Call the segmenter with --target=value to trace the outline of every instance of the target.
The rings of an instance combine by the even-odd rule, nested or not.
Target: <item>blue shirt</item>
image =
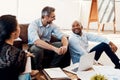
[[[89,51],[88,47],[89,47],[88,41],[101,42],[103,42],[109,44],[110,41],[108,39],[101,36],[96,35],[89,33],[85,33],[83,32],[82,36],[72,33],[69,37],[69,48],[72,60],[73,63],[79,62],[80,56],[84,54],[89,52],[88,49]]]
[[[34,44],[34,42],[38,39],[39,39],[49,42],[51,38],[51,35],[55,35],[57,38],[61,40],[61,39],[64,34],[61,32],[60,31],[58,27],[54,24],[52,23],[53,24],[48,24],[48,25],[44,27],[42,23],[40,18],[36,20],[31,23],[28,28],[28,44]]]

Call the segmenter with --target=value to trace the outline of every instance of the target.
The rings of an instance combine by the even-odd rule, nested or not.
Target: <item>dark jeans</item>
[[[68,50],[67,53],[64,55],[59,55],[53,51],[52,51],[45,49],[42,48],[34,45],[30,45],[29,51],[35,55],[35,58],[32,58],[32,69],[38,69],[39,70],[40,69],[52,67],[59,67],[63,68],[70,65],[70,54]],[[55,42],[51,44],[55,46],[57,47],[60,47],[61,45],[61,43],[59,42]]]
[[[90,52],[95,51],[96,51],[95,58],[95,60],[98,60],[100,57],[103,51],[105,51],[105,52],[107,55],[111,60],[114,64],[115,66],[120,67],[119,59],[116,54],[112,51],[109,45],[105,43],[101,43],[99,44],[90,50]]]

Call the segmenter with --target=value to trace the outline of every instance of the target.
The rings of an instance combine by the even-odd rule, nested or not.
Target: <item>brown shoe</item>
[[[32,70],[31,74],[30,72],[31,76],[34,76],[38,74],[39,72],[39,70]]]

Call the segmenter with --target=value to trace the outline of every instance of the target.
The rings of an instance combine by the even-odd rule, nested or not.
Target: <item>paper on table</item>
[[[60,69],[62,68],[48,68],[43,70],[47,72],[47,73],[50,77],[51,78],[70,78]]]
[[[94,70],[90,70],[88,71],[79,71],[77,72],[77,76],[82,80],[90,80],[90,78],[96,74]]]
[[[25,70],[23,73],[30,73],[32,71],[31,68],[31,57],[27,57],[27,60]]]
[[[118,69],[116,69],[112,66],[93,66],[93,68],[97,74],[101,74],[106,76],[108,79],[109,80],[120,80],[120,70]]]

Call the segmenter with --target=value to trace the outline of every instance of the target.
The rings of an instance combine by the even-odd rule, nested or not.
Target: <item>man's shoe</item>
[[[115,69],[120,69],[120,59],[119,62],[115,67]]]
[[[95,60],[94,61],[93,65],[102,65],[103,67],[103,64]]]
[[[32,70],[31,74],[30,72],[32,79],[32,80],[36,79],[36,76],[39,72],[39,70]]]
[[[115,69],[120,69],[120,66],[115,66]]]

